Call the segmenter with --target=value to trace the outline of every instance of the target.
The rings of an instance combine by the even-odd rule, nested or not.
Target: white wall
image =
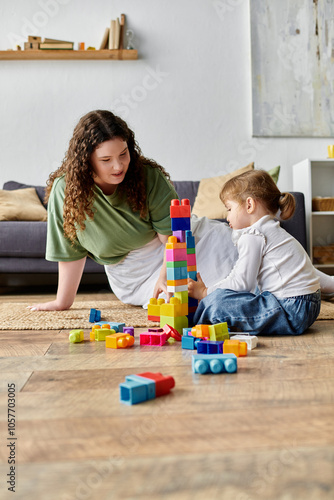
[[[257,167],[268,169],[281,164],[281,175],[279,185],[282,190],[292,189],[291,165],[307,157],[316,158],[326,157],[328,139],[277,138],[273,139],[251,138],[251,83],[249,9],[248,0],[96,0],[7,0],[0,3],[0,48],[4,50],[15,45],[16,39],[21,42],[30,34],[80,42],[98,47],[109,20],[124,12],[127,16],[128,26],[134,30],[140,59],[136,61],[0,61],[0,146],[1,150],[0,187],[6,180],[15,180],[26,183],[44,184],[50,172],[58,167],[64,155],[75,124],[82,115],[93,109],[111,109],[124,117],[134,131],[144,154],[161,163],[175,180],[196,180],[225,173],[254,161]]]

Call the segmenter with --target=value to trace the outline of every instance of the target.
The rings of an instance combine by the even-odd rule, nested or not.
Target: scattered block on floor
[[[237,340],[242,341],[247,343],[247,346],[248,350],[251,350],[257,347],[258,337],[249,333],[243,333],[241,334],[234,335],[229,338],[232,340]]]
[[[197,346],[197,350],[198,354],[222,354],[223,352],[223,347],[224,341],[211,341],[201,340],[201,341]]]
[[[247,343],[239,340],[233,340],[229,339],[224,341],[223,349],[223,353],[225,354],[232,353],[239,357],[247,356]]]
[[[132,375],[126,376],[125,381],[119,385],[120,391],[120,402],[124,403],[128,405],[137,404],[169,393],[171,389],[175,386],[175,381],[173,377],[169,376],[164,376],[160,373],[145,372],[137,375]]]
[[[220,373],[235,373],[237,370],[237,357],[233,354],[216,354],[212,355],[202,354],[193,354],[192,357],[192,369],[194,373],[206,374],[207,373],[219,374]]]
[[[128,333],[120,332],[118,333],[114,333],[105,337],[106,343],[106,348],[110,348],[115,349],[125,348],[133,346],[135,341],[134,336]]]
[[[83,341],[84,339],[84,334],[83,330],[77,329],[73,330],[72,329],[69,333],[69,342],[74,343],[79,343]]]
[[[101,320],[101,311],[93,308],[90,311],[89,319],[90,320],[88,321],[92,323],[97,322]]]
[[[139,335],[140,339],[140,345],[161,346],[163,346],[166,342],[170,336],[170,334],[168,334],[161,328],[157,329],[148,329],[148,331],[140,333]]]

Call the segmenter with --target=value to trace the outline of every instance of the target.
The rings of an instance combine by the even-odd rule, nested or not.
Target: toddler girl
[[[201,324],[227,322],[229,326],[259,334],[301,334],[315,321],[320,311],[321,300],[319,274],[315,269],[303,247],[281,227],[275,216],[279,210],[279,217],[284,220],[292,216],[295,209],[295,200],[291,193],[281,193],[268,173],[261,170],[253,170],[233,178],[225,184],[220,196],[228,211],[227,219],[232,230],[232,240],[238,251],[238,260],[228,276],[207,288],[198,273],[198,281],[188,280],[189,295],[201,301],[193,319],[195,324]]]

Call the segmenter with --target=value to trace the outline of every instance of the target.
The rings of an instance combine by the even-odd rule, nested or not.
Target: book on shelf
[[[103,38],[100,45],[100,50],[108,49],[109,43],[109,28],[106,28],[104,33]]]
[[[125,25],[125,15],[123,14],[121,14],[120,21],[120,28],[119,45],[119,49],[123,50],[124,46],[123,45]]]
[[[73,50],[74,48],[74,42],[65,41],[47,38],[44,38],[43,42],[41,43],[40,44],[40,49],[46,49],[51,50],[49,49],[60,50]]]
[[[109,42],[108,46],[109,50],[111,50],[115,49],[114,44],[115,36],[116,24],[116,20],[111,20],[110,25],[109,38]]]
[[[114,49],[119,49],[119,45],[120,31],[120,21],[118,17],[116,19],[115,25],[114,42]]]
[[[108,42],[106,42],[106,31],[105,33],[100,47],[102,50],[102,43],[104,46],[103,48],[107,48],[110,50],[114,50],[123,49],[124,25],[125,27],[125,15],[121,13],[121,20],[118,16],[116,19],[112,19],[110,23]]]

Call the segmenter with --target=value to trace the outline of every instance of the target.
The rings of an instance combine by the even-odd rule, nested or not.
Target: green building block
[[[168,316],[160,316],[160,328],[161,328],[166,324],[176,329],[181,336],[183,333],[183,328],[187,328],[188,326],[188,318],[185,316],[172,317]]]
[[[83,330],[75,329],[77,330],[71,330],[69,334],[69,341],[72,343],[79,343],[83,341],[84,339],[84,334]]]

